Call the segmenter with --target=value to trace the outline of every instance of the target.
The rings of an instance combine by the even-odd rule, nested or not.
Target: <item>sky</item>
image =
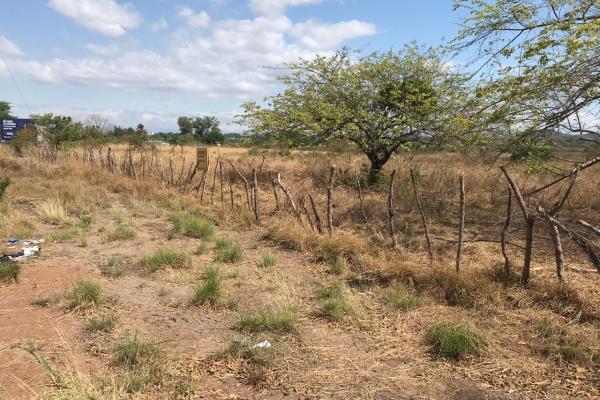
[[[275,77],[281,72],[274,68],[298,59],[330,54],[342,46],[368,51],[396,49],[411,41],[436,47],[456,35],[461,16],[460,11],[452,11],[452,0],[102,0],[2,0],[0,29],[0,101],[9,101],[17,117],[26,118],[29,114],[52,113],[70,115],[79,120],[101,118],[111,125],[134,126],[141,122],[151,131],[177,131],[177,116],[215,115],[220,120],[224,131],[242,131],[233,121],[245,101],[261,101],[264,97],[278,93],[282,87]]]

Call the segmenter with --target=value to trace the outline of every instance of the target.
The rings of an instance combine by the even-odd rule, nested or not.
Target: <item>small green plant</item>
[[[112,361],[113,366],[114,365],[126,367],[130,369],[159,362],[163,356],[163,350],[156,344],[142,339],[136,334],[123,339],[117,343]]]
[[[56,304],[60,301],[61,297],[59,294],[54,294],[49,296],[40,298],[33,299],[30,304],[33,305],[41,307],[48,307]]]
[[[109,241],[128,240],[134,238],[136,234],[135,228],[122,224],[118,224],[114,230],[108,234],[107,239]]]
[[[211,237],[214,235],[215,229],[214,224],[196,215],[186,212],[181,212],[171,215],[170,219],[173,224],[173,228],[171,232],[174,234],[179,234],[190,237],[206,239]]]
[[[174,387],[174,391],[177,396],[183,397],[187,397],[192,396],[196,394],[196,390],[194,386],[191,382],[187,381],[179,381],[175,383]]]
[[[204,254],[207,250],[207,246],[206,243],[202,242],[203,243],[198,244],[194,252],[195,255],[200,255]]]
[[[188,255],[169,249],[159,249],[150,256],[142,258],[141,264],[148,268],[152,272],[162,269],[168,268],[179,269],[184,269],[191,268],[191,259]]]
[[[345,258],[341,256],[337,256],[329,265],[331,274],[340,275],[344,273],[347,269],[347,262]]]
[[[118,321],[118,317],[115,313],[110,313],[97,317],[89,318],[86,322],[86,329],[91,332],[108,332],[112,330]]]
[[[296,309],[290,306],[287,306],[276,309],[270,309],[255,313],[243,313],[239,315],[234,322],[234,328],[241,331],[256,332],[294,332],[298,321],[298,315]]]
[[[259,263],[259,267],[264,268],[268,268],[274,266],[276,263],[276,259],[274,255],[270,253],[268,253],[263,255],[261,260]]]
[[[226,246],[218,248],[215,260],[220,262],[227,263],[235,263],[241,260],[244,254],[243,250],[239,244],[235,243],[234,244],[228,243]]]
[[[161,287],[158,292],[157,294],[159,297],[163,297],[167,295],[169,292],[167,288]]]
[[[231,242],[226,239],[222,238],[220,238],[215,241],[215,249],[220,250],[231,246]]]
[[[0,201],[2,201],[5,193],[7,189],[11,182],[10,178],[8,177],[3,177],[1,178],[0,179]]]
[[[125,274],[125,270],[117,257],[112,256],[108,258],[104,264],[100,266],[100,270],[103,275],[110,278],[115,279],[119,278]]]
[[[207,303],[214,305],[220,300],[223,291],[221,281],[221,274],[220,269],[216,266],[211,267],[207,267],[203,274],[203,282],[196,290],[192,299],[192,303],[195,305],[201,305]]]
[[[486,344],[483,338],[469,327],[463,324],[456,324],[442,323],[434,325],[427,330],[425,338],[435,354],[442,357],[454,360],[458,360],[470,354],[478,354],[484,348]]]
[[[153,378],[150,371],[146,369],[142,369],[129,372],[126,376],[123,383],[123,389],[128,393],[132,394],[144,392],[147,386],[152,382]]]
[[[318,312],[318,315],[330,321],[338,321],[351,312],[351,308],[347,298],[347,288],[339,281],[328,286],[319,288],[317,291],[317,296],[320,300],[320,308]]]
[[[18,263],[10,261],[2,261],[0,264],[0,282],[12,282],[10,281],[18,282],[18,278],[21,271],[20,265]]]
[[[88,215],[84,215],[80,217],[80,221],[79,225],[83,228],[85,229],[90,227],[93,221],[92,216]]]
[[[386,302],[393,308],[397,310],[408,310],[416,308],[420,306],[421,302],[420,298],[413,294],[409,292],[399,284],[394,284],[396,285],[392,285],[385,290],[383,297]]]
[[[100,285],[96,282],[89,280],[80,280],[75,283],[73,287],[65,296],[68,301],[67,308],[73,310],[83,310],[98,306],[102,301],[102,290]]]
[[[72,240],[76,238],[82,238],[82,233],[80,227],[67,227],[69,228],[62,229],[55,231],[51,232],[48,238],[50,241],[57,242],[64,242]]]

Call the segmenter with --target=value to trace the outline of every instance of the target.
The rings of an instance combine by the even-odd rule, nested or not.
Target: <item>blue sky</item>
[[[176,130],[176,116],[213,114],[221,120],[225,131],[237,131],[242,128],[230,123],[242,103],[276,93],[280,88],[273,70],[266,68],[317,54],[327,54],[342,46],[371,50],[397,48],[413,40],[426,45],[436,46],[455,35],[462,13],[453,11],[451,0],[135,0],[4,0],[0,30],[0,100],[10,101],[18,117],[26,117],[31,113],[51,112],[71,115],[78,119],[100,118],[111,124],[127,126],[142,122],[153,131]],[[21,89],[25,102],[20,96],[17,86]]]

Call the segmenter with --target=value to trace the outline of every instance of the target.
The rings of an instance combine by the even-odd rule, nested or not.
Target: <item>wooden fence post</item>
[[[419,211],[421,218],[427,244],[428,253],[430,259],[433,259],[432,247],[428,231],[428,227],[423,209],[420,201],[418,195],[416,184],[416,180],[414,174],[414,172],[411,168],[410,172],[413,189],[415,198]]]
[[[460,200],[459,223],[459,229],[457,249],[456,264],[456,271],[460,273],[460,266],[463,241],[465,214],[465,193],[464,178],[464,174],[460,174],[460,181],[459,185],[460,187]]]

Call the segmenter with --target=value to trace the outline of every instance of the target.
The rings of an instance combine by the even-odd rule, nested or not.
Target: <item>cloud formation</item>
[[[48,6],[79,24],[107,36],[116,38],[125,34],[127,30],[137,28],[141,23],[142,19],[136,10],[131,5],[125,4],[120,4],[115,0],[49,0]]]

